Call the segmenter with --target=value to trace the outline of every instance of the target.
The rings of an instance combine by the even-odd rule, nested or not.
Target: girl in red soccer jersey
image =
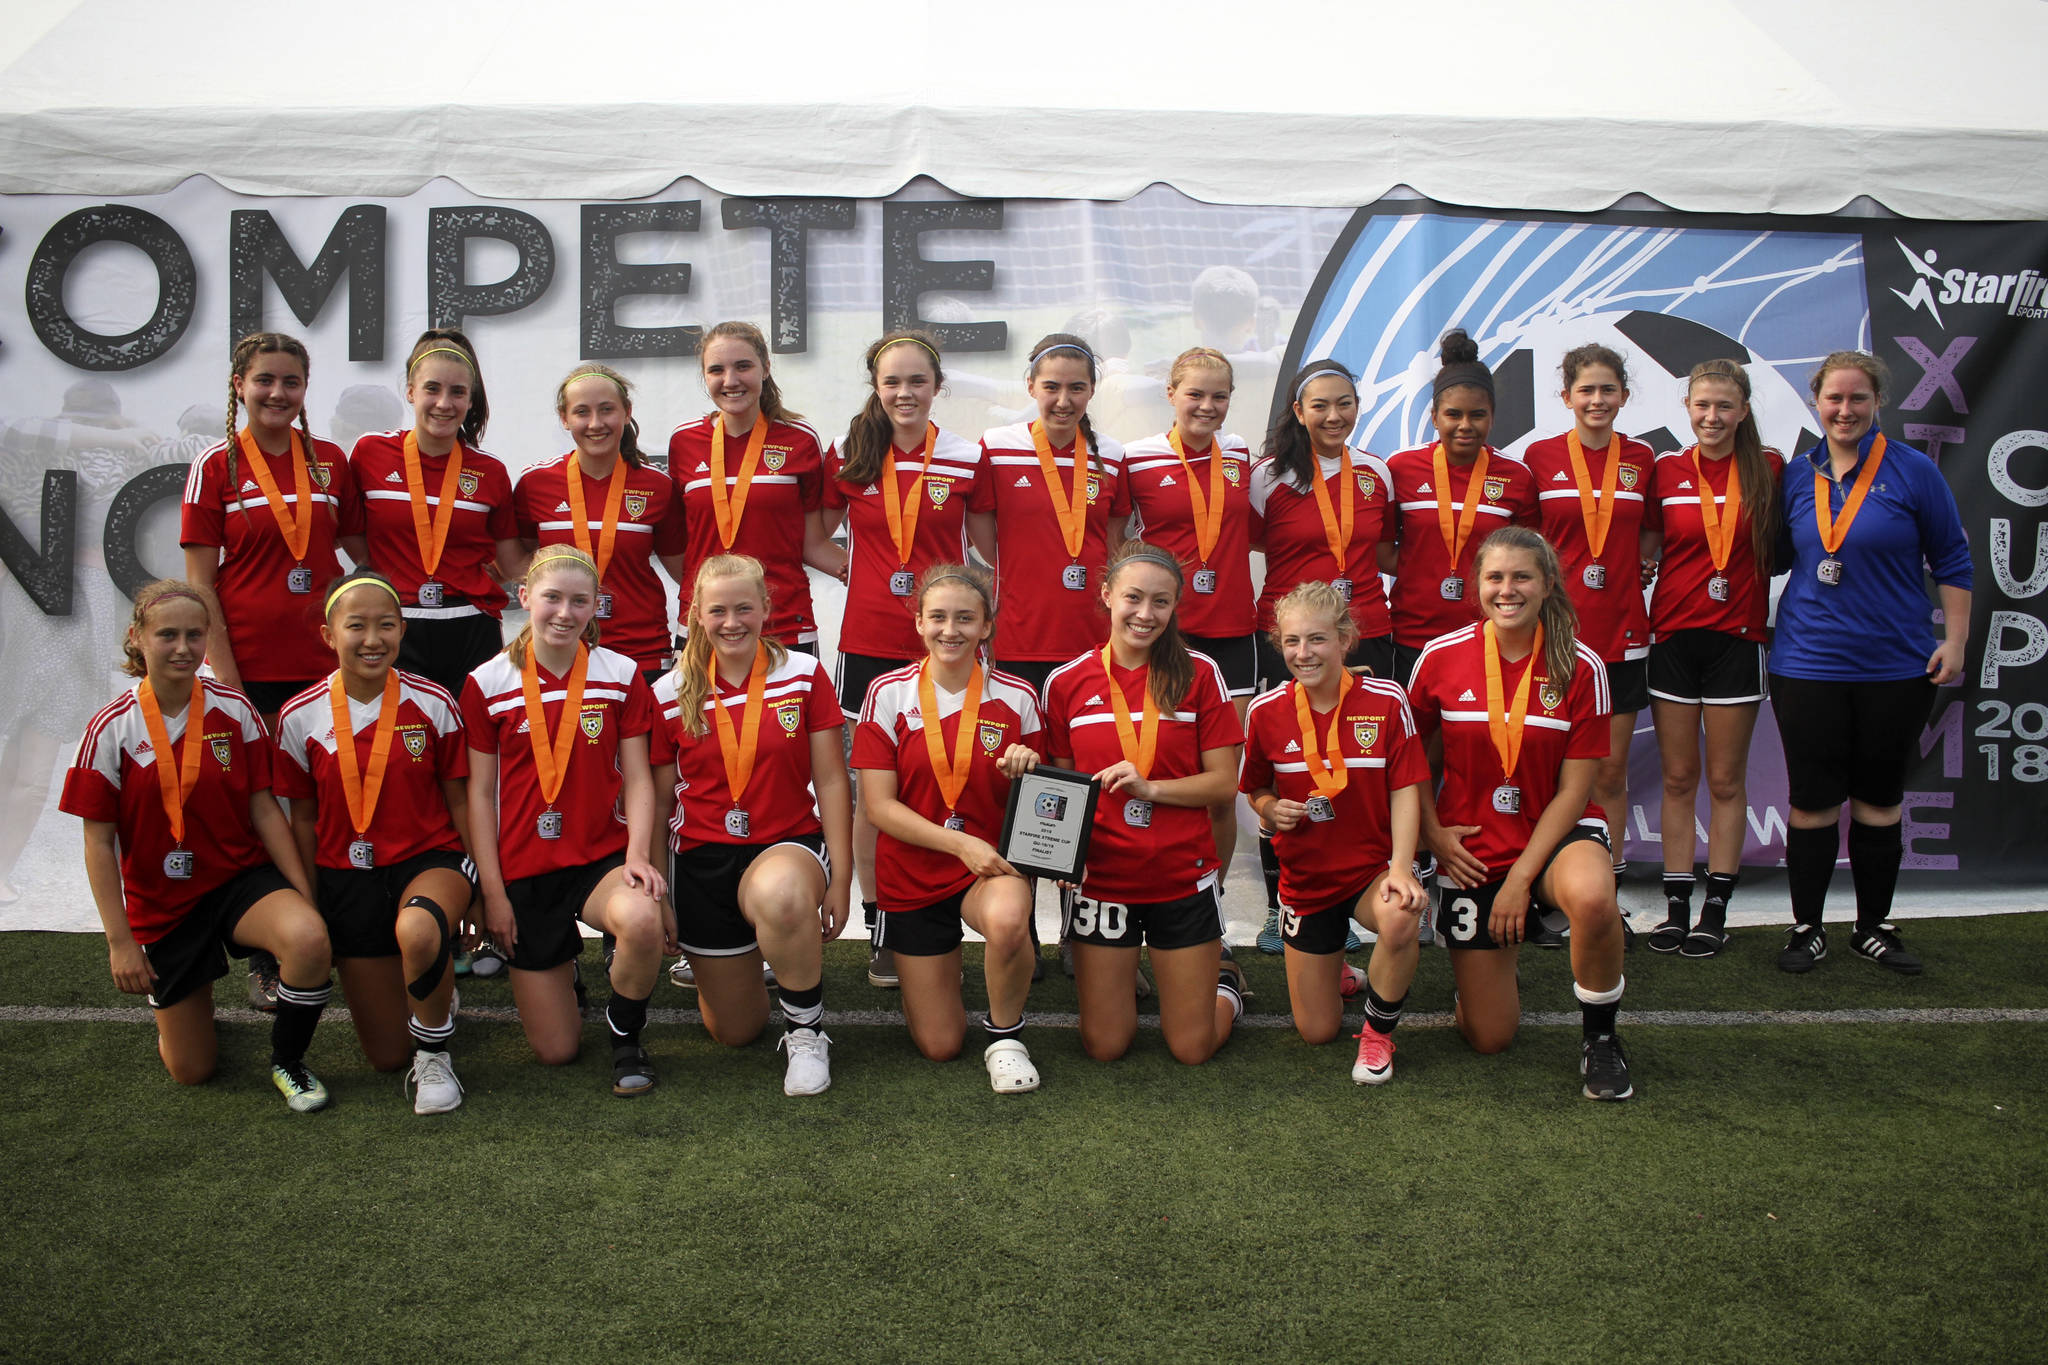
[[[1460,1032],[1481,1053],[1499,1052],[1513,1039],[1520,1015],[1516,958],[1538,907],[1560,911],[1569,919],[1574,992],[1581,1005],[1583,1089],[1589,1099],[1622,1100],[1633,1092],[1615,1025],[1621,996],[1623,939],[1602,813],[1588,802],[1593,776],[1608,739],[1607,673],[1597,653],[1576,638],[1577,623],[1555,551],[1534,531],[1513,526],[1490,534],[1474,559],[1482,620],[1431,640],[1418,660],[1408,694],[1422,735],[1436,737],[1431,756],[1442,783],[1434,802],[1423,802],[1423,832],[1440,865],[1437,935],[1451,949]]]
[[[580,921],[616,938],[616,953],[609,964],[611,998],[605,1014],[611,1042],[613,1094],[645,1095],[657,1081],[640,1035],[664,948],[673,951],[673,924],[664,911],[665,876],[647,859],[655,838],[655,801],[648,752],[653,700],[635,660],[596,645],[599,574],[590,557],[572,546],[552,545],[535,552],[519,594],[532,619],[509,646],[470,675],[461,699],[471,778],[468,793],[469,831],[489,935],[507,952],[514,998],[526,1036],[543,1065],[567,1065],[579,1054],[581,1024],[574,973],[581,950]]]
[[[1239,785],[1273,837],[1280,858],[1289,989],[1297,1030],[1312,1045],[1330,1041],[1341,1027],[1343,1000],[1365,990],[1365,1024],[1351,1078],[1361,1084],[1380,1084],[1392,1076],[1393,1037],[1418,964],[1420,918],[1430,899],[1412,872],[1429,764],[1399,683],[1367,676],[1355,677],[1344,662],[1357,637],[1347,599],[1325,581],[1299,584],[1276,604],[1273,641],[1295,680],[1258,697],[1248,715],[1245,757]],[[1369,972],[1361,974],[1341,956],[1353,920],[1377,933]]]
[[[1714,957],[1725,944],[1727,906],[1737,883],[1745,837],[1747,754],[1766,688],[1764,643],[1782,456],[1763,446],[1749,405],[1750,385],[1745,369],[1734,361],[1710,360],[1693,367],[1686,402],[1697,445],[1656,461],[1651,494],[1660,505],[1663,533],[1645,535],[1645,558],[1661,557],[1649,613],[1654,642],[1649,656],[1648,685],[1663,774],[1661,829],[1667,918],[1648,935],[1653,950],[1700,958]],[[1690,923],[1694,874],[1696,794],[1701,774],[1702,732],[1710,803],[1706,894],[1698,923]]]
[[[1660,507],[1649,495],[1655,455],[1650,448],[1621,434],[1614,424],[1629,395],[1624,359],[1612,348],[1592,342],[1569,351],[1562,360],[1563,400],[1574,416],[1570,432],[1530,444],[1522,458],[1536,481],[1541,530],[1557,551],[1580,623],[1580,637],[1605,660],[1613,704],[1609,750],[1596,772],[1593,799],[1606,813],[1616,881],[1623,874],[1628,762],[1637,713],[1648,704],[1647,661],[1650,638],[1639,569],[1642,538],[1661,527]]]
[[[1039,418],[986,431],[981,442],[987,466],[973,493],[971,511],[993,517],[998,591],[1005,615],[998,666],[1040,687],[1052,669],[1082,650],[1101,647],[1102,621],[1092,605],[1102,579],[1087,568],[1104,561],[1109,546],[1121,539],[1130,508],[1122,445],[1095,432],[1086,413],[1098,379],[1097,359],[1080,336],[1056,332],[1041,339],[1032,349],[1025,377]]]
[[[329,1092],[304,1066],[304,1054],[329,996],[330,948],[283,812],[271,795],[271,745],[254,705],[245,695],[197,676],[219,616],[203,588],[164,580],[139,591],[124,644],[125,672],[140,681],[93,717],[64,785],[59,807],[85,821],[85,867],[107,939],[113,980],[123,992],[146,995],[156,1015],[159,1053],[174,1081],[194,1085],[212,1076],[217,1060],[212,983],[227,972],[225,953],[272,952],[283,968],[272,1032],[272,1080],[295,1112],[326,1106]]]
[[[1222,945],[1215,850],[1206,814],[1232,791],[1241,730],[1214,661],[1188,651],[1174,619],[1184,586],[1179,561],[1157,545],[1128,541],[1107,563],[1101,595],[1110,617],[1109,642],[1055,669],[1046,681],[1046,757],[1057,766],[1093,774],[1101,786],[1082,885],[1068,890],[1063,903],[1074,958],[1083,1046],[1098,1061],[1120,1057],[1135,1037],[1138,948],[1149,945],[1163,1035],[1175,1059],[1194,1065],[1207,1060],[1225,1042],[1242,1010],[1242,973]],[[1012,778],[1038,764],[1030,749],[1011,748],[1002,766]]]
[[[258,333],[241,339],[232,352],[226,440],[196,460],[186,483],[179,534],[189,581],[216,594],[221,608],[207,644],[206,661],[221,684],[244,690],[265,717],[273,717],[284,701],[327,672],[331,657],[321,641],[321,601],[317,588],[340,575],[337,545],[358,562],[366,557],[360,506],[347,460],[339,447],[311,436],[304,404],[311,360],[302,341],[279,333]],[[237,430],[238,413],[246,406],[249,422]]]
[[[515,517],[521,538],[529,551],[562,544],[579,550],[597,566],[601,581],[595,616],[608,649],[631,658],[649,681],[666,670],[672,651],[667,592],[653,566],[656,560],[674,576],[683,573],[683,524],[670,481],[662,471],[649,467],[639,445],[628,382],[607,366],[586,363],[564,378],[555,394],[557,417],[575,445],[571,453],[525,470],[514,492]]]
[[[933,564],[964,560],[969,528],[968,504],[983,464],[977,444],[941,429],[929,419],[932,404],[945,378],[934,340],[922,332],[892,332],[870,345],[864,357],[872,392],[839,446],[826,454],[830,477],[824,489],[827,534],[847,523],[847,548],[830,547],[839,560],[824,566],[848,582],[835,685],[849,721],[859,721],[859,706],[874,679],[923,656],[913,594],[920,575]],[[854,851],[865,925],[872,939],[876,913],[876,833],[861,802],[855,804]],[[871,947],[869,980],[880,988],[897,985],[891,950]],[[985,555],[993,558],[992,518],[973,518]]]
[[[986,939],[984,969],[990,1005],[981,1022],[987,1041],[983,1060],[997,1094],[1035,1090],[1039,1076],[1020,1037],[1034,957],[1029,931],[1033,888],[992,847],[1001,832],[1009,784],[998,764],[1013,746],[1038,754],[1044,744],[1036,698],[1024,680],[983,668],[978,654],[995,629],[993,587],[985,570],[943,563],[926,571],[914,602],[927,657],[875,679],[867,694],[852,748],[862,798],[881,833],[877,875],[883,913],[872,938],[891,951],[901,978],[905,1019],[921,1053],[939,1062],[959,1055],[965,1035],[960,959],[963,922]]]
[[[715,555],[703,560],[693,584],[687,641],[674,671],[655,685],[659,711],[653,750],[662,810],[669,826],[680,946],[693,969],[705,1025],[715,1040],[742,1047],[759,1036],[769,1016],[761,965],[765,958],[778,983],[787,1059],[784,1090],[790,1096],[818,1094],[830,1085],[829,1039],[822,1030],[822,946],[846,926],[851,888],[851,785],[845,763],[843,717],[829,679],[817,659],[767,638],[771,602],[766,569],[749,556]]]
[[[498,458],[478,448],[489,418],[488,398],[473,346],[462,332],[453,328],[423,331],[408,358],[406,393],[415,417],[411,431],[375,432],[359,437],[350,456],[353,482],[362,507],[370,561],[399,588],[406,627],[396,664],[454,694],[471,671],[503,647],[501,620],[506,595],[498,580],[514,581],[523,574],[526,553],[518,538],[510,477]]]
[[[824,452],[814,430],[786,406],[770,371],[768,344],[758,328],[749,323],[727,320],[707,330],[698,349],[702,377],[715,411],[676,429],[669,441],[669,472],[685,521],[687,550],[678,585],[694,583],[700,565],[720,553],[748,555],[763,563],[777,608],[774,639],[815,654],[818,631],[805,564],[842,574],[845,553],[831,543],[826,530]],[[680,611],[688,631],[688,602]]]
[[[1396,543],[1381,547],[1379,567],[1395,576],[1390,601],[1397,678],[1408,677],[1421,647],[1438,635],[1473,621],[1481,614],[1474,585],[1476,547],[1493,531],[1507,525],[1535,526],[1538,517],[1534,483],[1526,466],[1487,445],[1496,406],[1492,374],[1480,360],[1477,344],[1461,329],[1453,329],[1440,342],[1441,367],[1434,381],[1431,414],[1438,438],[1435,443],[1401,452],[1388,459],[1398,517]]]
[[[1298,372],[1291,383],[1292,404],[1271,428],[1251,480],[1252,536],[1266,556],[1266,574],[1258,605],[1258,673],[1261,687],[1281,686],[1287,675],[1287,666],[1271,643],[1276,603],[1301,582],[1327,582],[1349,605],[1353,639],[1346,662],[1383,678],[1394,678],[1392,628],[1378,562],[1380,543],[1394,535],[1391,477],[1383,460],[1348,444],[1357,422],[1357,395],[1351,375],[1335,360],[1317,360]],[[1269,912],[1256,941],[1262,953],[1281,954],[1279,863],[1268,831],[1262,823],[1259,848]],[[1363,940],[1350,933],[1345,951],[1363,947]]]
[[[287,702],[279,718],[278,792],[291,800],[292,831],[314,887],[363,1052],[378,1071],[395,1071],[411,1055],[416,1114],[448,1112],[463,1101],[447,1047],[454,1029],[451,942],[474,896],[473,865],[465,856],[467,747],[455,699],[431,681],[395,668],[408,628],[397,587],[381,574],[358,569],[328,591],[325,633],[339,665],[327,679]]]

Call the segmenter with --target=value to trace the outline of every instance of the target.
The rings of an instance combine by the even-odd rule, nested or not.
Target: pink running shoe
[[[1393,1056],[1396,1048],[1391,1035],[1382,1034],[1368,1026],[1363,1028],[1358,1036],[1360,1043],[1356,1061],[1351,1071],[1351,1077],[1355,1083],[1362,1085],[1378,1085],[1390,1080],[1393,1073]]]
[[[1364,993],[1368,984],[1367,973],[1348,962],[1340,964],[1340,997],[1346,1000],[1354,999]]]

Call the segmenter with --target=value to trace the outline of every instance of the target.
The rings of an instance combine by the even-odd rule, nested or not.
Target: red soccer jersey
[[[898,507],[923,471],[926,480],[906,567],[891,537],[878,478],[858,487],[839,482],[842,458],[837,446],[826,454],[829,476],[823,487],[824,507],[846,511],[849,560],[848,585],[839,639],[841,651],[884,658],[907,659],[920,656],[924,648],[915,624],[915,578],[932,564],[964,562],[967,549],[965,518],[982,465],[982,451],[976,444],[942,429],[934,443],[930,469],[924,470],[922,449],[895,452]],[[906,595],[891,590],[897,575],[908,571],[911,588]]]
[[[1219,871],[1207,809],[1137,802],[1105,791],[1099,801],[1085,867],[1083,893],[1093,899],[1149,905],[1183,899]],[[1091,650],[1050,673],[1045,686],[1046,755],[1090,775],[1124,760],[1100,650]],[[1160,714],[1152,780],[1198,775],[1203,752],[1242,744],[1243,734],[1216,664],[1196,653],[1193,685],[1172,715]],[[1150,669],[1114,669],[1114,679],[1126,697],[1134,727],[1140,724]],[[1149,827],[1140,822],[1149,804]]]
[[[1596,565],[1565,434],[1532,443],[1521,457],[1536,482],[1542,534],[1558,549],[1568,592],[1580,618],[1580,637],[1607,662],[1641,658],[1648,653],[1648,618],[1640,577],[1639,534],[1643,529],[1656,530],[1661,524],[1659,505],[1649,497],[1655,455],[1647,445],[1623,437],[1611,518],[1594,577],[1602,586],[1591,586],[1587,571]],[[1583,450],[1590,484],[1597,497],[1613,444],[1605,448]]]
[[[654,696],[660,714],[650,749],[654,766],[676,765],[675,807],[670,820],[670,846],[678,852],[706,844],[764,846],[786,839],[820,834],[822,827],[812,787],[811,734],[820,731],[843,731],[844,717],[828,674],[816,658],[793,650],[765,679],[755,763],[747,786],[736,802],[728,781],[718,729],[705,701],[706,727],[702,736],[693,736],[680,724],[675,675],[671,673],[656,681]],[[733,687],[717,682],[717,701],[728,709],[736,739],[743,731],[747,684]],[[728,819],[735,809],[747,814],[743,834]]]
[[[1021,423],[989,430],[981,440],[986,464],[969,509],[997,514],[999,629],[994,653],[1005,661],[1062,661],[1107,639],[1107,619],[1099,599],[1111,525],[1129,516],[1130,504],[1121,443],[1100,435],[1085,485],[1088,504],[1078,561],[1068,552],[1035,449],[1029,424]],[[1063,489],[1071,489],[1073,446],[1052,449]],[[1077,562],[1084,573],[1078,577],[1067,572]]]
[[[1443,783],[1435,801],[1441,824],[1479,826],[1479,832],[1464,839],[1464,847],[1486,865],[1490,878],[1502,878],[1527,846],[1532,830],[1557,792],[1562,765],[1567,759],[1604,757],[1608,752],[1611,700],[1604,662],[1583,641],[1577,645],[1577,662],[1566,687],[1556,688],[1536,654],[1519,661],[1502,660],[1503,703],[1510,706],[1523,673],[1532,665],[1539,670],[1531,684],[1522,743],[1512,783],[1520,792],[1519,812],[1497,811],[1493,794],[1506,783],[1489,724],[1482,626],[1474,623],[1433,640],[1423,649],[1408,691],[1420,734],[1443,733]],[[1605,827],[1602,808],[1589,802],[1579,823]]]
[[[497,755],[498,851],[502,876],[508,882],[565,868],[584,866],[627,848],[627,821],[619,805],[621,790],[620,750],[623,740],[649,734],[653,720],[652,697],[634,660],[602,647],[590,650],[580,714],[580,734],[571,745],[567,772],[552,808],[561,818],[559,838],[538,838],[539,817],[550,807],[542,796],[523,695],[522,672],[505,653],[497,654],[473,671],[465,684],[460,703],[468,748]],[[541,668],[538,676],[547,743],[552,744],[566,696],[566,679]]]
[[[1475,560],[1479,547],[1492,532],[1510,524],[1537,527],[1538,515],[1534,480],[1525,464],[1487,447],[1487,469],[1472,529],[1454,568],[1440,528],[1432,444],[1399,453],[1388,459],[1398,511],[1398,556],[1390,601],[1394,639],[1400,646],[1417,647],[1478,617]],[[1450,502],[1455,528],[1477,469],[1477,460],[1470,467],[1450,469]],[[1454,574],[1462,580],[1462,597],[1446,598],[1443,583]]]
[[[1184,567],[1186,583],[1175,615],[1184,633],[1213,639],[1247,635],[1254,629],[1254,605],[1249,558],[1252,533],[1250,478],[1253,460],[1243,439],[1221,433],[1201,452],[1188,451],[1188,470],[1184,470],[1164,432],[1124,447],[1124,473],[1136,522],[1133,533],[1172,552]],[[1223,511],[1212,553],[1205,561],[1201,555],[1187,479],[1190,470],[1206,500],[1210,487],[1212,458],[1220,447],[1223,466]]]
[[[1013,742],[1044,750],[1039,707],[1028,682],[997,670],[985,673],[967,779],[957,805],[949,811],[932,764],[921,711],[919,679],[923,660],[879,677],[870,686],[853,741],[852,767],[894,772],[899,801],[937,825],[957,812],[966,831],[993,844],[998,844],[1011,782],[997,769],[997,761]],[[886,911],[919,909],[945,899],[971,886],[977,878],[957,858],[879,834],[876,865],[880,907]],[[949,763],[954,755],[965,694],[936,689],[940,734]]]
[[[1251,482],[1252,534],[1265,546],[1266,576],[1257,607],[1257,627],[1263,632],[1273,629],[1275,604],[1302,581],[1343,581],[1348,585],[1350,613],[1362,639],[1374,639],[1388,635],[1393,628],[1377,557],[1377,544],[1393,538],[1392,480],[1385,462],[1365,451],[1352,451],[1354,489],[1353,532],[1341,570],[1334,558],[1313,487],[1299,488],[1281,475],[1271,460],[1261,460],[1253,470]],[[1342,468],[1338,459],[1319,460],[1324,480],[1335,480]],[[1335,498],[1336,485],[1330,482],[1333,514],[1342,515]]]
[[[399,705],[382,787],[365,836],[374,845],[376,865],[386,868],[429,851],[462,849],[439,783],[468,776],[467,741],[454,697],[427,679],[401,671]],[[283,759],[276,766],[276,794],[292,799],[317,801],[316,865],[331,868],[350,867],[349,847],[356,839],[336,754],[329,677],[286,702],[279,715],[277,744]],[[382,696],[363,702],[349,701],[359,774],[367,774]]]
[[[824,506],[825,469],[822,445],[812,428],[801,422],[772,422],[729,552],[754,556],[765,567],[771,603],[769,636],[785,643],[815,642],[817,627],[803,554],[807,517]],[[679,590],[680,619],[688,623],[688,599],[699,564],[713,555],[727,552],[719,533],[711,485],[710,462],[713,413],[677,428],[669,442],[669,471],[680,500],[686,528],[685,571]],[[736,491],[747,440],[728,435],[724,446],[727,490]]]
[[[1298,913],[1319,911],[1346,895],[1354,896],[1388,866],[1391,855],[1391,793],[1430,779],[1429,765],[1401,686],[1391,681],[1361,676],[1343,698],[1337,725],[1337,745],[1347,771],[1346,787],[1330,800],[1331,818],[1325,821],[1303,820],[1294,830],[1275,834],[1273,843],[1281,861],[1280,892],[1283,903]],[[1299,683],[1291,681],[1256,698],[1246,716],[1246,747],[1238,788],[1246,794],[1270,787],[1283,799],[1305,803],[1317,794],[1304,757],[1296,699]],[[1327,760],[1330,712],[1311,712],[1317,747]]]
[[[226,618],[230,644],[242,678],[249,681],[300,681],[325,675],[335,660],[320,638],[325,593],[342,571],[336,548],[337,537],[362,533],[361,509],[347,460],[338,446],[316,438],[308,463],[311,499],[315,504],[305,558],[296,560],[287,547],[282,530],[242,451],[236,450],[237,489],[226,488],[227,442],[219,443],[193,463],[186,484],[181,513],[180,544],[187,547],[218,547],[222,552],[215,588]],[[290,516],[295,515],[294,462],[289,456],[263,457]],[[292,573],[303,566],[303,592],[292,592]]]
[[[518,538],[510,476],[495,455],[461,447],[456,499],[441,557],[432,578],[443,586],[445,604],[439,609],[418,607],[418,589],[425,577],[403,458],[404,431],[364,434],[350,456],[354,484],[361,501],[371,563],[399,588],[409,619],[446,619],[479,613],[501,618],[507,595],[492,575],[498,541]],[[419,459],[430,525],[440,514],[440,493],[449,458],[422,454]]]
[[[602,646],[632,658],[642,669],[665,666],[671,647],[667,591],[654,566],[655,557],[682,553],[684,530],[670,481],[662,471],[643,466],[628,469],[611,560],[603,566],[602,591],[612,599],[610,617],[599,620]],[[576,543],[565,477],[574,452],[529,468],[520,476],[513,498],[519,535],[541,546]],[[581,473],[584,496],[587,533],[593,552],[599,546],[608,482]]]
[[[1759,576],[1751,542],[1752,490],[1745,488],[1725,570],[1728,587],[1724,601],[1713,597],[1712,580],[1718,575],[1708,544],[1693,456],[1695,447],[1659,457],[1652,475],[1653,497],[1660,503],[1664,535],[1661,561],[1651,600],[1650,619],[1653,636],[1660,638],[1683,629],[1706,629],[1762,641],[1769,610],[1769,582]],[[1735,466],[1734,457],[1698,460],[1698,470],[1704,475],[1718,510],[1724,510],[1728,476]],[[1784,458],[1774,450],[1766,450],[1774,488],[1781,475]]]
[[[165,859],[176,847],[163,806],[155,754],[137,695],[138,682],[95,715],[87,727],[73,766],[67,771],[59,803],[64,812],[117,827],[126,916],[137,943],[153,944],[177,926],[202,897],[244,870],[270,861],[251,821],[251,796],[270,788],[272,780],[271,742],[253,705],[241,692],[206,681],[204,688],[204,723],[199,778],[184,806],[185,849],[192,854],[191,877],[177,880],[166,875]],[[186,714],[163,716],[167,736],[181,765]]]

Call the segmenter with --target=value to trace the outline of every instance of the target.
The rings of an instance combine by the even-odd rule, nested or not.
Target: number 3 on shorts
[[[1447,909],[1447,932],[1453,940],[1463,943],[1469,942],[1477,936],[1479,927],[1479,907],[1477,901],[1470,897],[1459,897],[1451,901]]]
[[[1098,901],[1076,894],[1073,900],[1072,931],[1076,935],[1118,939],[1124,936],[1128,921],[1128,907],[1121,903]]]

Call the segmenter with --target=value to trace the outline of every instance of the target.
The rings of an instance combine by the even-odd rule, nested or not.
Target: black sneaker
[[[1785,945],[1778,957],[1778,965],[1781,971],[1794,974],[1802,974],[1810,971],[1827,956],[1826,932],[1821,927],[1796,924],[1790,930]]]
[[[1620,1101],[1630,1098],[1633,1092],[1628,1065],[1618,1035],[1602,1034],[1583,1041],[1581,1070],[1584,1081],[1583,1094],[1591,1100]]]
[[[1852,939],[1852,952],[1883,968],[1904,975],[1917,975],[1923,971],[1923,962],[1902,946],[1895,924],[1882,923],[1869,930],[1857,929]]]
[[[264,1013],[275,1013],[278,1007],[278,992],[280,981],[278,960],[271,954],[259,949],[249,955],[248,998],[251,1008]]]
[[[1569,943],[1569,922],[1561,913],[1552,911],[1540,911],[1529,918],[1527,941],[1534,946],[1541,948],[1558,949],[1567,947]],[[1562,923],[1562,928],[1552,922],[1553,916]]]
[[[900,987],[900,979],[896,968],[895,955],[892,949],[871,947],[867,978],[871,986],[882,989],[896,989]]]

